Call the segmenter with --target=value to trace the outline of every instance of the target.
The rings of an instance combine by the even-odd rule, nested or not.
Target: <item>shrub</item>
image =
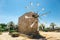
[[[18,37],[19,35],[19,33],[17,32],[12,32],[11,35],[13,37]]]

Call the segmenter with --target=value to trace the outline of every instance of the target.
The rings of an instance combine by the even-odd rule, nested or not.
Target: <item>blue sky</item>
[[[11,21],[13,21],[16,25],[18,22],[18,17],[22,16],[23,14],[29,11],[32,11],[37,12],[39,10],[41,11],[38,13],[42,14],[46,12],[51,11],[51,13],[49,13],[45,16],[47,17],[42,16],[42,20],[39,22],[44,23],[45,21],[47,25],[51,23],[52,22],[57,23],[55,24],[60,25],[60,0],[26,0],[28,1],[24,0],[0,0],[0,23],[7,23]],[[29,5],[31,1],[31,5],[29,7]],[[28,9],[27,9],[24,7],[28,7]],[[37,7],[37,5],[38,5],[38,6]]]

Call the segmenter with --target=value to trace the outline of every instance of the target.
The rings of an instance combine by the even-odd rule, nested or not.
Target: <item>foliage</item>
[[[18,37],[19,35],[19,33],[17,32],[12,32],[11,35],[13,37]]]
[[[1,23],[0,26],[0,32],[12,31],[15,30],[16,32],[17,28],[17,24],[16,26],[12,21],[7,24]]]
[[[18,32],[18,25],[15,25],[12,21],[7,24],[1,23],[0,26],[0,33],[3,32],[9,31],[9,33],[16,32]],[[50,25],[50,27],[46,28],[45,27],[44,23],[43,25],[42,23],[39,27],[39,30],[46,31],[44,32],[53,31],[60,31],[60,28],[59,27],[55,27],[56,25],[56,24],[52,22]]]
[[[39,30],[44,30],[45,29],[45,25],[43,24],[42,24],[39,26]]]
[[[2,27],[0,25],[0,36],[2,33]]]
[[[8,30],[10,35],[12,35],[12,33],[17,32],[17,25],[15,25],[12,21],[10,22],[9,22],[7,26],[8,26],[9,30]]]
[[[2,31],[2,32],[7,30],[6,27],[8,26],[5,24],[0,24],[0,31]]]
[[[50,28],[45,28],[43,31],[47,32],[52,31]]]
[[[54,30],[54,26],[56,26],[56,24],[52,22],[50,25],[52,28],[52,30]]]

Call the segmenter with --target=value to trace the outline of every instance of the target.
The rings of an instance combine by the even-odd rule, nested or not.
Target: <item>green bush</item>
[[[43,31],[48,32],[48,29],[44,29]]]
[[[2,33],[3,32],[0,32],[0,36]]]
[[[13,37],[18,37],[19,35],[19,33],[17,32],[12,32],[11,35]]]
[[[16,30],[9,30],[9,33],[16,32]]]

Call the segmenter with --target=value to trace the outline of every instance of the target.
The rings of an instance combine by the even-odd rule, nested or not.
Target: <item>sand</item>
[[[41,35],[45,37],[46,37],[47,40],[60,40],[60,32],[40,32]]]
[[[15,37],[15,38],[11,37],[8,32],[3,32],[2,35],[0,35],[0,40],[35,40],[35,39],[30,39],[26,37],[20,36],[19,37]],[[39,32],[43,36],[46,37],[47,40],[60,40],[60,32]],[[36,39],[37,40],[37,39]],[[40,40],[41,40],[41,39]]]

